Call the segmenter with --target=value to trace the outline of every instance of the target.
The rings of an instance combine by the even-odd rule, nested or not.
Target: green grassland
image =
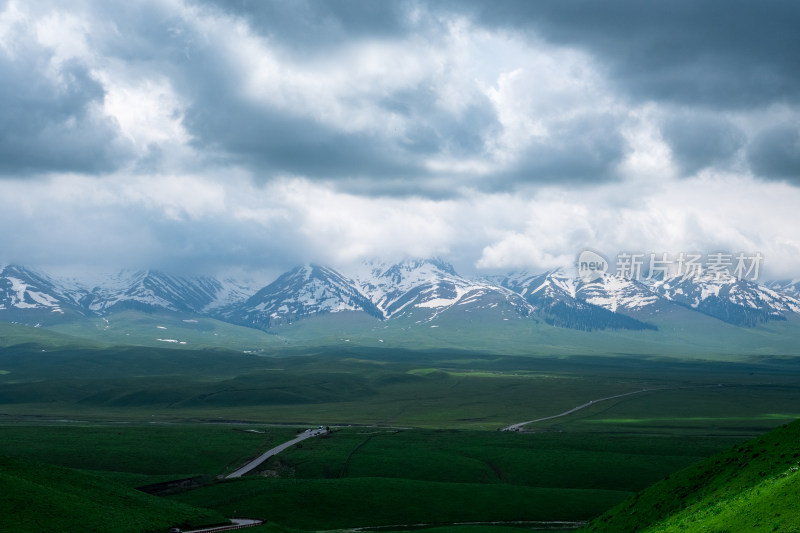
[[[76,337],[42,328],[33,327],[4,322],[0,322],[0,347],[25,346],[38,346],[42,349],[47,348],[75,347],[92,348],[98,348],[106,346],[103,343],[87,338]]]
[[[654,439],[650,436],[559,432],[525,433],[476,431],[368,428],[344,428],[333,433],[330,437],[304,442],[302,447],[289,450],[265,463],[262,468],[273,476],[300,479],[359,477],[405,478],[426,481],[500,483],[538,487],[553,487],[589,490],[595,488],[634,491],[697,459],[702,458],[739,439],[735,437],[705,436]],[[581,476],[565,476],[564,472],[579,472]],[[624,471],[616,467],[620,464],[628,465]]]
[[[53,464],[89,470],[96,476],[131,487],[204,474],[209,485],[171,498],[199,507],[213,509],[227,516],[267,517],[288,527],[313,529],[419,523],[486,521],[584,520],[594,516],[665,475],[740,440],[729,436],[663,436],[655,440],[650,436],[556,432],[529,433],[353,427],[336,429],[330,437],[310,439],[270,460],[255,473],[242,480],[214,482],[216,476],[227,473],[265,449],[294,436],[296,428],[227,424],[19,423],[0,425],[0,453],[19,458],[45,458]],[[425,506],[423,501],[450,502]],[[314,513],[307,512],[312,500]]]
[[[687,309],[677,307],[662,313],[654,313],[646,320],[657,327],[657,331],[601,330],[583,331],[551,326],[528,317],[520,317],[513,310],[477,309],[468,311],[455,308],[437,316],[435,324],[430,322],[432,310],[417,309],[386,322],[356,311],[326,314],[271,328],[268,332],[231,324],[210,318],[178,313],[151,313],[129,310],[112,313],[102,318],[76,316],[66,317],[46,327],[33,328],[29,338],[59,342],[55,337],[48,339],[44,331],[82,339],[85,343],[195,349],[220,348],[270,355],[288,349],[343,348],[357,346],[378,349],[388,347],[419,351],[459,350],[508,355],[538,356],[603,355],[622,354],[722,360],[736,360],[755,355],[798,355],[796,339],[800,328],[800,317],[792,315],[784,321],[772,321],[750,328],[738,327]],[[4,325],[0,325],[0,345],[9,345],[13,339],[4,339]]]
[[[553,326],[511,313],[506,316],[487,311],[448,313],[438,316],[435,324],[429,323],[430,311],[421,309],[390,321],[380,321],[361,313],[337,313],[317,316],[269,330],[290,347],[307,347],[322,346],[337,348],[355,345],[378,349],[388,346],[419,351],[436,351],[447,349],[509,355],[537,356],[608,355],[659,356],[678,358],[700,358],[706,360],[740,360],[749,356],[798,355],[797,336],[800,329],[800,317],[792,315],[785,321],[773,321],[751,328],[738,327],[693,311],[677,308],[668,313],[655,314],[647,321],[658,327],[657,331],[602,330],[582,331]]]
[[[45,531],[72,532],[108,531],[138,533],[147,532],[162,532],[175,525],[186,527],[226,523],[227,519],[219,513],[152,496],[129,488],[105,478],[70,469],[0,456],[0,493],[4,494],[0,501],[0,530],[18,533],[39,533]]]
[[[705,429],[709,423],[753,435],[800,415],[800,364],[796,358],[757,358],[738,363],[614,356],[524,357],[453,351],[423,352],[355,347],[285,352],[283,357],[267,357],[222,350],[176,350],[141,347],[87,348],[57,347],[26,344],[0,348],[0,414],[16,417],[45,417],[160,421],[228,419],[300,424],[371,424],[439,428],[464,428],[492,430],[509,424],[554,415],[594,399],[637,391],[643,393],[593,405],[568,417],[536,424],[531,427],[563,429],[578,423],[581,431],[651,431],[650,426]]]
[[[197,505],[208,505],[224,514],[241,513],[247,516],[267,515],[277,523],[303,529],[315,530],[351,527],[429,523],[443,524],[470,521],[515,521],[580,519],[595,516],[627,494],[616,491],[594,490],[588,495],[584,490],[544,488],[497,484],[429,482],[397,478],[369,478],[291,480],[275,479],[246,479],[213,485],[180,495],[177,499]]]
[[[586,531],[626,532],[631,531],[655,532],[698,531],[740,532],[749,531],[800,531],[800,516],[797,512],[797,503],[800,496],[800,421],[777,429],[761,437],[742,444],[683,469],[608,511],[585,527]]]
[[[266,516],[289,527],[317,529],[425,523],[440,524],[451,522],[578,521],[587,519],[672,472],[740,440],[732,437],[665,437],[563,433],[533,433],[371,428],[342,428],[327,438],[311,439],[271,459],[245,479],[216,484],[174,497],[180,501],[212,508],[227,514]]]
[[[232,350],[260,352],[268,351],[285,343],[276,337],[259,330],[238,326],[210,318],[176,313],[146,313],[138,311],[127,310],[110,314],[103,318],[89,318],[56,324],[48,328],[49,330],[74,337],[86,338],[109,345],[133,345],[160,348],[164,347],[197,349],[212,348],[224,348]]]
[[[76,337],[44,332],[21,344],[21,329],[9,327],[0,348],[0,454],[24,461],[41,461],[90,473],[94,479],[128,488],[185,477],[203,476],[206,485],[167,499],[231,516],[266,518],[278,523],[260,528],[266,531],[392,526],[399,531],[414,523],[434,524],[445,530],[463,522],[502,522],[507,530],[537,521],[586,521],[687,465],[800,416],[800,359],[764,354],[727,360],[578,353],[531,357],[474,350],[409,350],[345,343],[340,346],[287,346],[269,356],[212,348],[82,345]],[[290,439],[298,428],[323,424],[337,427],[331,437],[310,439],[263,464],[260,471],[239,480],[214,480],[270,447]],[[495,431],[506,425],[555,415],[590,401],[631,392],[635,394],[594,403],[569,415],[529,424],[522,433]]]
[[[294,438],[296,428],[222,424],[140,424],[116,423],[94,424],[70,422],[29,424],[0,424],[0,454],[27,460],[38,460],[65,467],[88,470],[123,474],[116,480],[134,486],[200,475],[212,477],[234,470],[259,452]]]

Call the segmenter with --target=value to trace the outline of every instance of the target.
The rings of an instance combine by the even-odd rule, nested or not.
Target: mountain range
[[[459,275],[452,266],[438,259],[410,259],[395,263],[368,261],[347,274],[322,265],[297,266],[263,288],[229,279],[181,276],[155,271],[125,271],[90,284],[53,276],[13,264],[0,269],[0,321],[32,325],[45,325],[88,317],[103,317],[126,309],[149,313],[166,312],[207,317],[269,332],[278,326],[294,323],[316,316],[346,312],[357,313],[382,321],[410,320],[435,327],[457,320],[491,316],[504,320],[531,320],[559,327],[581,330],[637,330],[658,329],[659,318],[678,313],[699,313],[736,326],[752,327],[800,313],[800,281],[784,280],[761,284],[724,275],[707,275],[685,278],[670,278],[646,282],[605,274],[587,283],[561,269],[542,273],[517,272],[506,275],[471,279]]]

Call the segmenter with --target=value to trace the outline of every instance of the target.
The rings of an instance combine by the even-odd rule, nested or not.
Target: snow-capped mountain
[[[97,314],[101,314],[122,309],[153,310],[162,310],[199,313],[204,310],[216,301],[223,290],[223,285],[214,278],[204,277],[187,278],[174,276],[156,271],[137,271],[133,272],[123,272],[107,279],[104,283],[89,290],[80,301],[81,306]]]
[[[769,320],[782,320],[786,318],[786,313],[800,313],[800,300],[784,292],[780,292],[754,282],[737,278],[728,274],[717,275],[708,273],[699,276],[685,277],[673,277],[656,283],[653,287],[654,292],[669,300],[735,325],[750,326]]]
[[[50,278],[19,266],[11,265],[0,270],[0,311],[15,312],[45,311],[58,314],[64,314],[64,309],[72,306],[69,297],[64,294]]]
[[[658,306],[662,301],[661,297],[647,285],[638,280],[619,277],[608,273],[604,273],[593,281],[585,282],[580,279],[576,281],[576,297],[594,305],[600,306],[613,312],[625,312],[632,314]]]
[[[562,269],[557,269],[548,272],[535,274],[524,272],[511,273],[506,276],[496,276],[489,279],[519,294],[532,304],[545,299],[559,300],[576,299],[574,277],[569,275]]]
[[[263,288],[231,279],[177,276],[156,271],[127,271],[90,282],[61,279],[15,265],[0,268],[0,321],[39,325],[109,315],[127,308],[148,313],[166,312],[210,317],[264,330],[318,315],[347,311],[366,314],[380,320],[410,321],[414,324],[446,325],[526,319],[581,330],[610,329],[656,329],[653,321],[669,313],[699,312],[737,326],[753,326],[769,320],[781,320],[800,311],[800,282],[786,280],[763,285],[733,277],[708,274],[698,277],[638,281],[604,274],[592,281],[584,281],[561,269],[537,274],[523,272],[477,279],[461,276],[446,262],[436,259],[409,259],[394,263],[368,261],[344,274],[326,266],[308,265],[291,270]]]
[[[36,324],[54,321],[56,316],[71,312],[86,316],[101,316],[128,308],[146,312],[163,311],[203,314],[231,303],[243,301],[255,291],[240,283],[228,280],[221,282],[211,277],[181,277],[154,271],[127,271],[107,276],[95,282],[80,281],[73,279],[57,279],[19,266],[11,265],[0,270],[0,320]],[[43,310],[54,313],[52,318],[42,315]]]
[[[373,261],[364,263],[354,277],[361,292],[371,300],[386,318],[405,315],[415,310],[420,314],[427,314],[425,320],[429,321],[446,311],[452,309],[465,310],[485,308],[509,308],[522,315],[526,315],[532,310],[524,301],[511,291],[483,280],[469,280],[457,274],[451,265],[438,259],[408,259],[398,263],[392,264]]]
[[[783,293],[796,299],[800,299],[800,280],[796,279],[786,279],[782,280],[776,280],[765,283],[765,286],[779,293]]]
[[[305,265],[289,271],[242,303],[221,311],[221,315],[237,323],[263,329],[292,322],[318,314],[346,311],[362,311],[378,318],[383,318],[383,314],[370,299],[361,293],[352,280],[327,267],[315,265]]]
[[[498,280],[504,286],[520,294],[534,309],[534,315],[553,325],[585,330],[602,329],[657,329],[652,325],[617,311],[624,309],[645,305],[652,293],[645,286],[639,287],[630,283],[618,282],[609,276],[590,283],[582,283],[563,269],[557,269],[543,274],[533,275],[526,273],[511,274]]]

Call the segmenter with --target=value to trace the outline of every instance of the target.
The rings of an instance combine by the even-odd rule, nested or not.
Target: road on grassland
[[[545,421],[569,415],[577,411],[604,401],[649,391],[646,389],[639,390],[590,401],[562,413],[546,417],[510,425],[501,429],[501,431],[518,431],[521,427],[532,423]]]
[[[286,442],[267,451],[258,457],[243,466],[234,472],[226,476],[225,479],[238,478],[249,472],[257,467],[269,458],[302,441],[309,438],[327,433],[327,431],[317,429],[312,431],[303,433],[294,439]]]
[[[213,533],[244,529],[250,527],[258,526],[264,523],[262,520],[246,519],[231,519],[231,524],[225,526],[221,526],[199,529],[185,531],[184,533]]]

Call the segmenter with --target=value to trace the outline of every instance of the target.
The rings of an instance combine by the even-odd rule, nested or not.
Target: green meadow
[[[82,344],[79,338],[45,331],[20,344],[20,329],[5,327],[0,348],[0,456],[20,464],[76,473],[46,490],[26,494],[44,504],[62,505],[61,496],[81,499],[84,475],[96,484],[109,484],[108,495],[123,493],[166,504],[166,515],[140,508],[143,521],[147,515],[160,516],[158,524],[210,523],[219,517],[252,517],[271,521],[252,531],[309,531],[380,527],[383,531],[422,527],[440,531],[546,530],[553,527],[578,527],[689,465],[800,417],[800,364],[791,356],[756,355],[718,360],[618,354],[521,356],[479,350],[409,350],[354,345],[283,349],[270,356],[207,347],[204,349]],[[221,477],[307,427],[332,426],[329,436],[308,439],[266,462],[242,479],[225,480]],[[176,493],[153,496],[133,489],[143,486],[189,478],[196,480]],[[81,513],[108,517],[109,528],[118,516],[91,508],[62,515],[65,531],[79,530]],[[14,531],[39,531],[19,507],[0,526],[14,523]],[[521,432],[497,431],[505,425],[546,418],[526,425]],[[41,480],[41,468],[32,466],[16,478]],[[95,504],[115,506],[99,495],[90,497]],[[193,518],[183,514],[186,509],[204,509]],[[585,407],[565,416],[549,418],[584,404]],[[161,531],[141,521],[140,531]]]
[[[654,533],[686,531],[723,531],[734,532],[759,531],[800,532],[800,517],[796,511],[800,490],[800,421],[780,427],[761,437],[742,443],[678,471],[609,510],[586,526],[584,531],[611,532],[644,531]]]
[[[183,504],[137,491],[106,477],[38,462],[24,461],[0,455],[0,491],[4,495],[0,501],[0,530],[12,532],[59,532],[116,531],[129,533],[166,531],[170,527],[178,524],[186,528],[225,523],[225,516],[216,512]]]

